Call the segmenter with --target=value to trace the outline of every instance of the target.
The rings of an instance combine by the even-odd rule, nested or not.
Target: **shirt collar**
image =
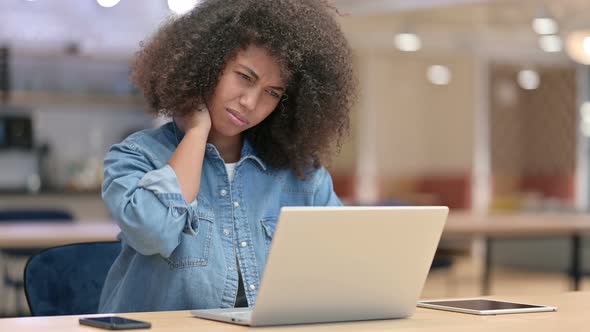
[[[258,163],[261,168],[262,168],[265,172],[267,168],[265,163],[256,153],[256,152],[251,144],[247,138],[244,138],[241,152],[241,156],[240,160],[238,164],[247,159],[251,159]]]
[[[241,156],[236,167],[240,164],[245,160],[250,159],[257,163],[265,172],[267,169],[266,163],[257,155],[255,150],[247,138],[244,138],[243,145],[241,151]],[[180,130],[174,119],[171,123],[172,129],[177,141],[177,146],[184,136],[184,131]],[[213,144],[207,143],[206,148],[206,154],[212,154],[217,157],[220,157],[219,153],[217,149]]]

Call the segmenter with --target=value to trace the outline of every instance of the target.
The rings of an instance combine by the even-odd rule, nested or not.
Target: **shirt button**
[[[241,247],[246,247],[247,246],[247,242],[244,241],[240,243]]]
[[[213,152],[213,147],[208,147],[207,150],[209,152]]]
[[[220,195],[223,197],[226,196],[227,192],[227,191],[223,189],[223,190],[220,191]]]
[[[235,201],[234,202],[233,204],[235,208],[238,208],[239,206],[239,202]]]
[[[254,290],[256,289],[256,286],[252,284],[250,286],[249,284],[249,289],[253,291]]]
[[[224,235],[229,235],[230,233],[230,231],[228,229],[224,229],[223,232]]]
[[[229,266],[228,269],[229,271],[233,271],[233,267]]]

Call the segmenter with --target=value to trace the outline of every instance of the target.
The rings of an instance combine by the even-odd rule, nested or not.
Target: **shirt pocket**
[[[180,236],[181,238],[178,246],[169,257],[165,259],[171,269],[178,269],[207,266],[212,243],[212,236],[214,225],[214,215],[212,207],[204,198],[199,196],[196,201],[191,204],[189,208],[193,210],[190,217],[190,224],[193,231],[190,230],[187,224]]]
[[[273,237],[275,232],[278,219],[278,217],[265,217],[260,220],[264,241],[266,248],[266,254],[267,256],[269,252],[271,247]]]

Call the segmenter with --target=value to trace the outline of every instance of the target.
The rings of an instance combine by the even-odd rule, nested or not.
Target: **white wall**
[[[366,115],[375,114],[375,118],[370,125],[362,126],[356,130],[356,135],[367,136],[375,135],[375,158],[378,175],[387,177],[412,176],[428,173],[469,173],[472,167],[473,151],[474,77],[474,60],[469,56],[449,57],[432,57],[416,54],[407,54],[395,51],[373,50],[355,50],[357,57],[357,69],[361,84],[360,100],[357,106],[357,117],[361,118]],[[426,68],[432,64],[443,64],[449,67],[452,73],[451,83],[446,86],[434,86],[426,80]],[[362,142],[367,140],[357,136],[357,141]],[[358,145],[358,149],[364,149],[369,147]]]

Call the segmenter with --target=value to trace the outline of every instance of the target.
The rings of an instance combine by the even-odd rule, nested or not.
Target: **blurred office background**
[[[337,192],[347,204],[448,205],[454,214],[502,214],[537,213],[565,216],[587,213],[589,202],[590,70],[590,2],[581,0],[333,0],[342,15],[341,22],[353,48],[361,96],[353,114],[351,136],[330,166]],[[76,222],[110,222],[110,217],[100,198],[102,159],[109,146],[135,131],[162,123],[146,114],[141,96],[128,81],[129,62],[141,42],[169,15],[180,15],[199,1],[191,0],[1,0],[0,5],[0,209],[62,209],[72,214]],[[556,291],[568,288],[565,279],[550,273],[567,270],[569,261],[561,249],[570,245],[565,238],[509,241],[496,247],[495,262],[513,272],[503,279],[508,283],[523,271],[539,276],[540,287]],[[482,259],[476,240],[443,240],[441,247],[459,255],[459,270],[436,275],[426,291],[433,295],[477,295],[477,287],[461,286],[476,281],[471,263]],[[0,305],[5,315],[16,311],[10,298],[0,290]],[[17,265],[11,272],[18,275],[23,267]]]

